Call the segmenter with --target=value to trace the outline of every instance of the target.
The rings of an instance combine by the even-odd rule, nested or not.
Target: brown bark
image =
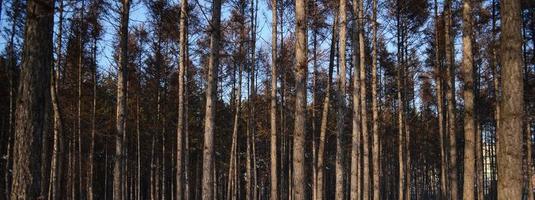
[[[210,31],[210,49],[211,49],[208,67],[206,91],[206,105],[204,129],[203,167],[202,182],[202,199],[206,199],[209,200],[214,199],[214,177],[213,173],[214,147],[213,139],[214,133],[214,125],[216,85],[215,82],[217,80],[216,75],[218,70],[219,62],[220,30],[221,4],[222,4],[221,0],[214,0],[212,6],[212,17]]]
[[[351,154],[351,158],[350,193],[350,199],[355,200],[361,198],[361,190],[360,177],[362,169],[361,166],[360,141],[361,135],[360,100],[358,95],[360,86],[359,78],[358,61],[357,42],[359,36],[356,30],[360,29],[359,28],[358,21],[355,20],[353,23],[353,27],[352,44],[353,48],[352,57],[352,61],[354,68],[354,74],[352,80],[353,88],[352,95],[353,105],[352,112],[353,110],[352,125]],[[358,13],[359,5],[358,0],[353,0],[353,13]]]
[[[446,143],[444,133],[444,126],[445,122],[444,117],[444,108],[443,85],[442,66],[440,60],[439,32],[438,34],[439,27],[438,4],[438,0],[434,0],[435,34],[434,38],[435,46],[435,56],[434,61],[435,69],[436,94],[437,98],[437,105],[438,125],[439,133],[441,162],[440,169],[440,199],[446,199],[447,188],[446,171],[446,165],[447,167],[446,158]]]
[[[121,16],[120,33],[120,48],[119,65],[117,83],[117,93],[116,128],[117,132],[115,136],[115,152],[113,176],[113,200],[122,200],[123,191],[122,186],[124,179],[123,173],[124,168],[123,143],[123,138],[125,135],[126,117],[126,103],[128,60],[128,28],[130,5],[130,0],[122,0]]]
[[[453,30],[451,4],[451,0],[446,0],[444,5],[445,19],[445,40],[446,74],[446,79],[445,77],[446,84],[445,86],[447,106],[447,116],[448,122],[447,122],[449,141],[449,163],[450,191],[450,195],[451,199],[458,199],[457,160],[456,126],[456,114],[455,110],[456,105],[455,96],[455,72],[454,61]]]
[[[345,106],[346,84],[346,33],[347,21],[346,0],[340,0],[338,13],[340,18],[337,26],[339,26],[339,59],[340,67],[338,71],[338,89],[336,93],[337,101],[338,102],[337,109],[337,113],[336,150],[336,178],[335,199],[340,200],[344,199],[344,176],[343,153],[343,140],[342,140],[344,129]]]
[[[474,193],[475,189],[475,143],[475,139],[474,102],[473,64],[472,45],[473,36],[472,23],[472,4],[471,0],[464,0],[462,13],[463,17],[463,53],[462,72],[464,85],[463,98],[465,107],[464,124],[464,134],[465,138],[464,153],[464,168],[463,199],[475,199]]]
[[[271,177],[270,192],[270,200],[278,200],[278,191],[277,168],[277,127],[276,123],[277,105],[277,98],[276,94],[277,90],[277,30],[277,0],[271,0],[272,10],[272,44],[271,55],[271,88],[270,111],[270,173]]]
[[[521,33],[520,0],[501,0],[501,10],[502,29],[500,47],[501,60],[502,71],[501,75],[502,93],[500,104],[501,113],[499,121],[499,126],[497,130],[498,142],[499,146],[497,155],[498,161],[498,199],[520,199],[522,196],[522,144],[522,130],[524,102],[523,99],[522,57],[521,50],[522,38]]]
[[[367,109],[366,78],[365,56],[364,31],[365,22],[364,15],[364,5],[363,0],[359,0],[359,7],[358,14],[359,26],[358,30],[359,38],[360,70],[359,74],[360,76],[359,80],[360,98],[361,123],[362,137],[362,144],[363,152],[362,150],[363,162],[362,169],[363,183],[362,181],[363,189],[363,199],[370,199],[370,173],[369,160],[370,162],[369,153],[369,140],[367,118]]]
[[[296,60],[295,71],[295,94],[296,92],[295,101],[295,117],[293,145],[293,168],[292,187],[293,199],[297,200],[301,200],[305,199],[305,173],[304,164],[305,158],[304,154],[305,148],[305,123],[306,119],[305,115],[306,99],[307,61],[307,34],[306,5],[305,0],[296,0],[295,2],[296,14],[295,12],[296,20],[296,28],[295,32],[296,36],[296,45],[295,56]]]
[[[372,147],[372,157],[373,161],[372,165],[373,173],[373,182],[372,186],[373,190],[373,200],[380,200],[380,179],[379,181],[380,173],[380,163],[379,158],[380,154],[379,139],[379,121],[378,104],[377,89],[378,85],[377,80],[377,21],[377,0],[372,1],[373,6],[372,21],[371,20],[372,26],[372,83],[372,132],[373,136]]]
[[[337,39],[337,34],[332,34],[332,38],[331,40],[329,60],[328,79],[325,91],[325,95],[323,104],[322,109],[322,115],[320,127],[320,133],[318,149],[318,155],[316,168],[317,174],[317,199],[322,200],[324,199],[325,191],[324,168],[325,168],[324,164],[325,144],[325,140],[327,132],[327,127],[328,117],[330,102],[331,89],[333,69],[334,68],[335,50]],[[332,28],[334,33],[337,29],[337,16]]]
[[[60,4],[58,9],[59,13],[58,28],[58,32],[57,57],[55,65],[51,69],[51,89],[50,87],[52,105],[53,119],[53,144],[50,173],[50,180],[48,194],[48,200],[55,200],[60,198],[59,190],[59,177],[61,177],[61,168],[62,158],[61,158],[63,147],[63,139],[61,134],[62,126],[61,116],[59,107],[58,90],[58,83],[59,75],[58,71],[60,70],[62,54],[63,15],[63,11],[64,5],[63,0],[60,0]]]
[[[181,0],[180,21],[180,31],[179,40],[180,44],[179,55],[178,83],[179,81],[178,96],[178,115],[177,119],[176,158],[176,200],[182,200],[183,196],[184,196],[183,191],[184,186],[183,185],[184,176],[183,173],[183,154],[184,122],[184,94],[185,86],[184,76],[186,65],[187,57],[186,59],[187,37],[186,20],[187,16],[188,0]]]
[[[23,52],[21,68],[22,68],[15,117],[15,138],[14,142],[12,187],[10,197],[12,200],[46,198],[38,196],[41,194],[41,182],[47,180],[41,180],[41,165],[44,164],[40,158],[42,149],[42,139],[45,134],[45,118],[46,110],[45,103],[50,91],[50,67],[52,63],[52,44],[54,0],[29,0],[27,3],[27,14]]]
[[[397,97],[398,125],[398,148],[397,146],[398,154],[398,189],[398,200],[403,200],[405,195],[404,192],[405,167],[404,158],[404,130],[405,132],[404,125],[404,113],[405,109],[404,103],[403,92],[404,88],[403,81],[405,73],[404,72],[404,68],[405,68],[402,54],[403,48],[402,23],[400,19],[400,9],[398,4],[397,17],[396,15],[397,27],[397,53],[398,65],[396,81],[397,87]]]

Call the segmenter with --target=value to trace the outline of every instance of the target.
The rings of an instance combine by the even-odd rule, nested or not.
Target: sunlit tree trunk
[[[499,121],[499,126],[497,130],[499,148],[497,156],[498,160],[498,199],[521,199],[522,195],[523,180],[522,171],[522,133],[523,113],[524,105],[523,96],[522,59],[521,48],[522,42],[520,13],[521,9],[519,0],[501,0],[500,9],[502,24],[501,40],[500,44],[501,64],[502,93],[500,104],[501,113]]]
[[[221,11],[221,0],[214,0],[212,4],[212,17],[210,31],[210,49],[211,49],[207,73],[206,96],[206,101],[204,125],[203,171],[202,178],[202,199],[210,200],[214,198],[214,178],[213,174],[214,146],[213,140],[214,132],[214,125],[216,85],[215,82],[217,80],[216,75],[219,63],[219,52]]]
[[[404,116],[404,110],[403,91],[404,87],[402,80],[404,76],[404,65],[402,53],[403,47],[402,35],[401,30],[402,26],[399,1],[398,2],[396,14],[397,31],[396,35],[397,39],[397,73],[396,77],[397,89],[397,107],[398,115],[397,119],[398,131],[398,145],[397,149],[398,157],[398,200],[404,200],[404,180],[405,176],[404,161]]]
[[[362,169],[363,183],[362,181],[363,189],[363,199],[368,200],[370,197],[370,175],[369,160],[370,162],[369,153],[369,140],[367,118],[367,113],[366,74],[365,59],[364,28],[365,24],[364,11],[364,5],[363,0],[359,0],[358,18],[359,24],[358,30],[359,38],[359,52],[360,56],[359,60],[360,66],[359,78],[360,100],[361,122],[362,138],[362,144],[363,152],[362,150],[363,162]]]
[[[465,107],[464,122],[464,134],[465,138],[464,147],[464,168],[463,199],[475,199],[475,149],[475,127],[474,114],[475,116],[474,107],[474,99],[473,66],[474,64],[472,52],[472,42],[473,38],[472,21],[472,4],[471,0],[463,0],[463,7],[462,11],[463,21],[463,34],[462,38],[463,42],[463,52],[462,73],[464,85],[463,98]]]
[[[52,53],[53,47],[52,42],[53,34],[54,0],[29,0],[27,3],[27,15],[33,17],[28,17],[26,21],[20,81],[15,117],[15,134],[13,158],[13,171],[11,192],[10,197],[13,200],[24,199],[39,199],[42,193],[41,182],[46,180],[41,180],[41,166],[45,164],[41,158],[43,138],[47,130],[45,130],[46,99],[50,94],[50,68],[52,64]]]
[[[183,162],[184,126],[184,94],[185,86],[184,76],[186,65],[187,57],[186,59],[187,37],[186,20],[187,16],[188,0],[181,0],[180,21],[180,32],[179,38],[180,46],[179,53],[178,86],[178,115],[177,119],[176,154],[176,200],[183,200],[183,182],[184,178],[183,171]]]
[[[353,21],[352,48],[352,62],[354,69],[352,81],[353,86],[352,95],[353,106],[352,111],[353,111],[352,122],[351,150],[350,187],[350,200],[356,200],[361,198],[361,174],[362,170],[361,165],[360,141],[361,137],[361,130],[360,101],[359,94],[360,86],[358,65],[359,67],[359,57],[357,49],[359,35],[358,35],[357,31],[359,28],[359,24],[357,20]],[[353,13],[358,13],[359,7],[358,0],[353,0],[352,5]]]
[[[373,162],[372,166],[373,172],[373,186],[372,184],[373,192],[373,200],[380,200],[380,182],[379,178],[380,168],[380,162],[379,158],[380,154],[379,143],[380,145],[379,136],[379,123],[378,102],[377,89],[378,85],[377,80],[377,23],[377,0],[372,1],[373,6],[372,21],[371,20],[372,26],[372,83],[372,131],[373,135],[372,148],[372,154]]]
[[[342,139],[344,130],[345,104],[346,82],[346,31],[347,23],[346,0],[340,0],[338,14],[339,12],[339,23],[336,25],[339,26],[339,59],[340,67],[338,71],[338,91],[337,89],[336,94],[338,105],[337,104],[336,134],[336,178],[335,199],[340,200],[344,199],[344,177],[343,144],[343,139]]]
[[[277,40],[277,0],[271,0],[272,12],[272,26],[271,63],[271,88],[270,111],[270,175],[271,179],[270,190],[270,200],[278,200],[277,160],[277,127],[276,123],[277,105]],[[238,96],[240,95],[238,92]],[[240,77],[241,80],[241,74]]]

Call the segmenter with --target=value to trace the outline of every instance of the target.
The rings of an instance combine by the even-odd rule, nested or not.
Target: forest
[[[306,199],[367,200],[498,200],[533,200],[535,189],[534,161],[535,127],[535,0],[0,0],[0,199],[13,200],[39,199],[168,200],[198,199],[211,200],[302,200]]]

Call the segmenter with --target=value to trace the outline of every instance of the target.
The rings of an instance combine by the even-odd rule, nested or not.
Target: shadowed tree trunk
[[[183,142],[184,134],[184,94],[185,86],[184,76],[186,65],[187,57],[186,59],[187,37],[186,20],[187,16],[188,0],[181,0],[180,21],[180,32],[179,38],[180,46],[179,52],[178,87],[178,108],[176,145],[177,149],[176,156],[176,200],[183,200],[183,183],[184,177],[183,172],[183,148],[184,140]]]
[[[122,0],[121,16],[120,33],[120,46],[119,67],[117,75],[117,93],[116,128],[117,132],[115,136],[115,152],[113,178],[113,200],[122,200],[123,189],[122,188],[122,184],[124,180],[123,171],[124,158],[123,153],[123,138],[125,134],[126,118],[126,103],[128,60],[128,28],[130,5],[130,0]]]
[[[497,130],[498,142],[499,146],[497,155],[498,161],[498,199],[521,199],[522,195],[523,180],[522,171],[522,132],[523,114],[524,104],[523,99],[522,56],[521,51],[522,37],[521,35],[520,0],[501,0],[500,3],[501,8],[502,30],[500,46],[501,62],[502,69],[501,78],[502,89],[500,105],[501,113],[499,121],[499,126]]]
[[[15,138],[14,142],[12,187],[10,197],[13,200],[46,198],[38,196],[42,194],[41,182],[46,180],[41,180],[41,167],[43,164],[41,158],[43,138],[47,129],[45,131],[46,99],[49,95],[50,89],[50,68],[52,64],[52,49],[54,0],[29,0],[27,3],[27,16],[24,40],[23,53],[21,68],[22,68],[18,93],[19,94],[16,107],[15,120]]]
[[[455,77],[453,35],[453,26],[452,22],[453,18],[451,9],[451,0],[446,0],[444,5],[445,19],[445,46],[446,68],[446,79],[445,77],[446,86],[445,90],[446,94],[447,108],[447,125],[449,140],[449,166],[450,190],[450,196],[452,200],[458,200],[457,166],[457,154],[456,131],[456,114],[455,110],[456,105],[455,96]]]
[[[333,69],[334,68],[335,50],[336,45],[337,41],[337,34],[332,34],[332,37],[330,47],[329,61],[328,78],[326,87],[324,100],[322,108],[322,115],[320,127],[320,134],[318,150],[318,155],[316,168],[317,174],[317,199],[323,200],[325,195],[325,180],[324,176],[325,168],[324,164],[325,162],[325,142],[327,130],[328,115],[329,111],[331,90]],[[336,17],[332,29],[334,33],[337,29],[337,19]]]
[[[434,0],[435,30],[434,40],[435,44],[434,49],[435,56],[434,61],[436,89],[437,103],[438,126],[440,145],[440,154],[441,158],[440,165],[440,199],[446,199],[447,188],[446,173],[446,143],[444,133],[444,111],[443,88],[443,79],[442,66],[440,60],[439,30],[438,2],[437,0]]]
[[[305,123],[306,119],[305,115],[306,109],[306,102],[307,58],[307,35],[306,4],[306,0],[295,0],[295,6],[296,10],[295,14],[296,18],[296,28],[295,32],[296,36],[295,53],[296,62],[295,67],[295,117],[293,145],[293,168],[292,187],[293,199],[298,200],[305,200],[305,170],[304,166],[305,156]]]
[[[58,94],[58,90],[59,82],[58,84],[60,66],[61,66],[62,51],[62,47],[63,17],[63,11],[64,5],[63,0],[60,0],[60,4],[58,9],[59,13],[58,25],[57,48],[57,57],[55,65],[51,69],[51,84],[50,88],[52,105],[53,119],[53,140],[52,153],[50,173],[50,180],[48,192],[48,199],[53,200],[60,199],[59,188],[59,181],[58,181],[61,176],[62,156],[61,158],[63,147],[63,138],[61,134],[62,126],[61,116],[59,106]]]

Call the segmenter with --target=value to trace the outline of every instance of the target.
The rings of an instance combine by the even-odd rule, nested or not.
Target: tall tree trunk
[[[272,29],[271,70],[271,88],[270,111],[270,174],[271,179],[270,190],[270,200],[278,200],[278,191],[277,168],[277,127],[276,123],[277,105],[277,41],[277,0],[271,0],[272,10]],[[241,74],[240,77],[241,80]]]
[[[136,198],[137,200],[141,199],[141,154],[140,147],[141,149],[140,138],[141,130],[140,123],[141,113],[140,102],[141,84],[141,80],[138,79],[138,90],[136,94],[136,160],[137,158],[136,167],[136,186],[135,190]]]
[[[214,199],[214,179],[213,175],[214,145],[213,141],[214,131],[214,125],[216,85],[215,82],[217,80],[216,75],[219,64],[220,28],[221,14],[221,0],[214,0],[212,6],[212,17],[210,31],[210,49],[211,49],[208,67],[206,91],[206,105],[204,129],[203,167],[202,182],[202,199],[209,200]]]
[[[501,0],[501,10],[502,30],[500,46],[502,73],[502,98],[500,102],[501,114],[497,131],[499,148],[498,149],[498,199],[520,199],[522,196],[522,144],[522,130],[524,102],[523,99],[522,56],[521,51],[522,38],[521,33],[521,19],[520,17],[521,9],[519,0]]]
[[[54,0],[29,0],[27,3],[27,17],[25,31],[21,74],[15,118],[15,134],[13,160],[13,181],[10,198],[13,200],[22,199],[31,199],[46,198],[38,196],[41,194],[41,182],[47,180],[41,180],[41,165],[44,164],[40,158],[42,149],[42,139],[45,134],[45,118],[46,110],[45,103],[50,91],[50,67],[52,63],[52,50]]]
[[[439,31],[438,33],[439,27],[438,4],[438,0],[434,0],[435,29],[434,42],[435,43],[434,50],[435,56],[434,61],[435,69],[436,94],[437,98],[437,107],[438,123],[440,146],[440,154],[441,158],[440,163],[440,199],[446,199],[447,188],[446,173],[446,165],[447,167],[446,158],[446,142],[444,134],[444,111],[443,88],[443,73],[442,66],[440,60]]]
[[[190,107],[186,106],[184,112],[184,132],[183,137],[184,135],[184,169],[184,199],[190,199],[190,192],[189,171],[189,126],[188,119],[189,121],[188,114],[189,108]],[[189,82],[188,74],[188,70],[185,70],[184,78],[185,76],[184,85],[185,88],[184,93],[184,105],[188,105],[188,80]],[[185,58],[187,63],[189,63],[188,43],[186,39],[186,47],[185,51],[186,55]],[[186,31],[188,30],[187,27],[187,20],[186,23]]]
[[[94,65],[92,70],[93,88],[93,94],[91,118],[91,131],[90,142],[88,163],[89,163],[88,169],[87,182],[87,195],[88,200],[93,200],[94,198],[93,190],[94,160],[95,139],[96,131],[96,117],[97,95],[97,38],[93,38],[93,48],[92,52]]]
[[[367,200],[370,196],[370,186],[369,159],[369,139],[367,123],[367,112],[366,75],[365,59],[364,28],[365,24],[364,13],[364,5],[363,0],[359,0],[359,7],[358,14],[359,26],[358,30],[359,38],[359,54],[360,68],[359,77],[360,101],[361,120],[362,138],[362,144],[363,150],[362,154],[363,158],[362,172],[363,180],[363,199]]]
[[[324,157],[325,151],[325,143],[327,131],[327,127],[328,117],[330,102],[331,89],[335,55],[335,49],[337,41],[337,34],[332,34],[330,49],[329,61],[328,78],[326,87],[324,100],[322,108],[322,115],[320,127],[320,134],[318,150],[318,155],[316,168],[317,174],[317,200],[323,200],[325,195],[325,182],[324,177],[325,167],[324,165],[325,161]],[[337,17],[336,17],[332,27],[333,33],[337,31]]]
[[[373,135],[372,150],[372,154],[373,162],[372,164],[373,174],[373,200],[379,200],[380,198],[379,194],[380,190],[380,182],[379,178],[380,168],[380,163],[379,158],[380,154],[379,143],[380,145],[379,136],[379,122],[377,89],[378,85],[377,80],[377,21],[377,0],[372,1],[373,6],[372,11],[372,41],[372,96],[372,131]]]
[[[464,151],[464,168],[463,199],[475,199],[475,156],[475,138],[474,103],[474,87],[473,78],[474,74],[473,67],[472,43],[473,39],[472,20],[472,4],[471,0],[463,0],[463,8],[462,12],[463,18],[463,53],[462,72],[464,84],[463,98],[465,106],[464,123],[464,134],[465,138]]]
[[[306,120],[305,113],[306,102],[307,58],[307,31],[306,8],[305,9],[306,0],[296,0],[295,2],[296,14],[295,12],[296,20],[296,45],[295,56],[296,60],[295,71],[295,107],[295,119],[293,141],[293,172],[292,185],[293,199],[297,200],[301,200],[305,199],[305,173],[304,162],[305,158],[304,154],[305,148],[305,124]]]
[[[77,171],[78,175],[77,178],[78,183],[77,187],[80,199],[83,195],[82,185],[84,177],[82,173],[82,152],[81,154],[82,148],[81,139],[82,135],[81,118],[82,91],[82,84],[83,52],[84,45],[82,39],[84,35],[83,31],[85,2],[86,1],[82,0],[82,4],[79,10],[80,20],[80,24],[78,28],[78,58],[77,62],[78,67],[77,76],[78,80],[77,81],[77,116],[76,128],[77,158],[78,156],[77,163]]]
[[[350,193],[350,200],[356,200],[361,198],[361,189],[362,185],[359,183],[362,179],[360,175],[361,169],[361,154],[360,152],[361,148],[360,144],[361,134],[361,117],[359,93],[360,88],[359,75],[358,64],[359,58],[357,49],[358,41],[357,41],[359,36],[357,32],[359,28],[359,24],[357,20],[353,22],[352,47],[352,62],[354,69],[354,74],[352,79],[353,89],[352,93],[353,107],[352,127],[351,148],[351,158]],[[359,9],[359,5],[358,0],[353,0],[353,13],[358,13]]]
[[[186,18],[187,18],[188,0],[181,0],[180,21],[180,32],[179,40],[180,44],[179,55],[178,83],[179,81],[178,90],[178,116],[177,121],[176,152],[176,200],[182,200],[184,195],[183,190],[184,186],[183,185],[184,176],[183,165],[183,154],[184,122],[184,94],[185,86],[184,75],[186,68],[187,60],[186,56],[187,40]]]
[[[403,94],[402,90],[404,89],[403,81],[402,80],[404,76],[404,67],[405,69],[402,53],[403,48],[402,27],[399,0],[397,2],[397,11],[396,15],[397,31],[396,35],[397,39],[397,59],[398,65],[396,81],[397,85],[397,93],[398,127],[398,148],[397,146],[398,154],[398,177],[398,200],[403,200],[405,195],[404,194],[404,180],[405,176],[404,161],[404,124],[404,107]]]
[[[115,136],[115,152],[113,178],[113,200],[123,200],[122,196],[123,192],[122,188],[122,184],[124,180],[123,173],[124,156],[123,155],[123,138],[125,134],[126,114],[127,116],[126,109],[127,76],[128,66],[128,28],[130,5],[130,0],[122,0],[120,32],[120,49],[121,53],[119,57],[119,65],[117,83],[117,93],[116,128],[117,132]]]
[[[534,194],[533,193],[533,185],[532,181],[533,171],[532,147],[532,138],[531,127],[531,122],[529,117],[527,117],[525,126],[526,128],[525,133],[526,131],[526,141],[527,149],[526,147],[527,154],[526,152],[527,161],[527,165],[526,174],[528,178],[527,179],[527,190],[528,194],[527,195],[528,199],[533,199]]]
[[[447,112],[448,123],[447,123],[449,139],[449,164],[450,168],[449,172],[450,182],[450,193],[451,199],[456,200],[458,199],[457,166],[457,154],[456,131],[456,114],[455,110],[456,105],[455,96],[455,72],[454,61],[453,30],[451,4],[451,0],[446,0],[444,5],[445,19],[445,40],[446,74],[446,90]]]
[[[60,116],[58,93],[58,87],[59,73],[56,73],[60,70],[62,55],[62,46],[63,20],[63,13],[64,5],[63,0],[60,0],[58,9],[59,13],[58,25],[57,48],[57,57],[55,65],[56,69],[55,70],[53,66],[51,69],[51,89],[50,87],[52,105],[53,117],[53,145],[51,162],[50,177],[49,189],[48,194],[48,199],[53,200],[60,199],[59,188],[59,179],[61,176],[62,150],[64,149],[62,144],[63,138],[61,134],[62,127],[61,114]]]
[[[237,96],[235,102],[236,100],[236,110],[234,114],[234,120],[232,138],[232,142],[230,154],[230,163],[228,176],[229,178],[228,186],[227,199],[232,200],[237,199],[237,193],[240,191],[236,191],[234,185],[239,184],[236,178],[238,176],[238,168],[237,161],[238,157],[237,152],[237,146],[239,119],[240,115],[241,99],[242,75],[243,63],[239,63],[238,81],[238,85],[236,91]]]
[[[339,26],[339,59],[340,67],[338,71],[338,89],[336,93],[337,100],[338,104],[337,106],[336,141],[336,173],[336,178],[335,199],[340,200],[344,199],[344,175],[343,144],[344,120],[345,114],[344,109],[345,111],[346,77],[346,31],[347,23],[346,0],[340,0],[338,13],[340,18],[337,26]]]

